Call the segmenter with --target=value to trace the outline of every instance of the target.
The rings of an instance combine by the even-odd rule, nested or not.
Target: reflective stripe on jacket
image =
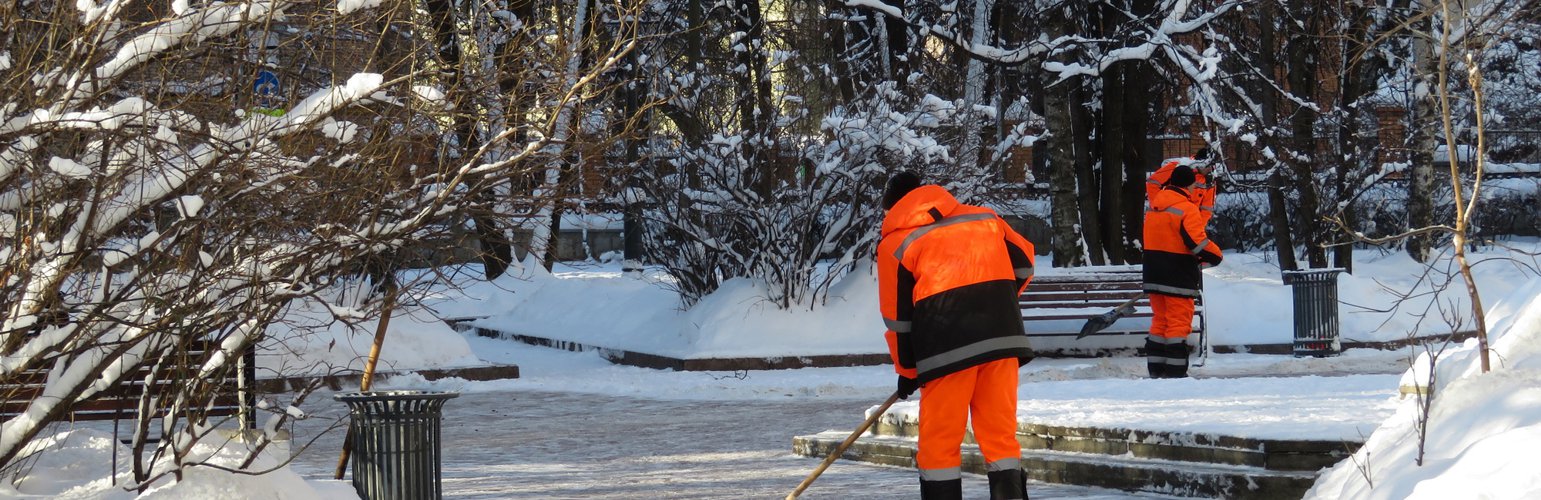
[[[990,209],[962,204],[940,186],[926,185],[911,191],[890,210],[884,220],[877,256],[880,308],[888,329],[886,335],[897,372],[923,383],[961,369],[997,359],[1031,357],[1017,298],[1033,275],[1033,246]]]
[[[1188,297],[1198,297],[1202,277],[1199,262],[1219,263],[1222,258],[1221,249],[1209,239],[1205,227],[1208,217],[1199,213],[1197,206],[1192,203],[1187,192],[1179,187],[1168,186],[1157,193],[1152,200],[1151,210],[1146,213],[1143,237],[1143,260],[1144,290],[1148,292]]]

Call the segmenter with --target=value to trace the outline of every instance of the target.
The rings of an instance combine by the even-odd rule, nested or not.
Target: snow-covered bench
[[[1139,266],[1094,266],[1080,268],[1056,269],[1035,276],[1019,299],[1025,328],[1035,352],[1052,355],[1094,355],[1122,352],[1133,354],[1134,350],[1143,348],[1152,315],[1148,297],[1144,297],[1142,272]],[[1105,329],[1083,339],[1075,339],[1089,319],[1108,312],[1131,298],[1137,298],[1134,312],[1124,316]],[[1203,335],[1205,326],[1202,296],[1196,301],[1194,335]]]
[[[228,376],[206,380],[216,392],[213,404],[207,407],[184,409],[183,417],[202,421],[207,418],[238,415],[243,428],[255,428],[255,349],[248,349]],[[140,398],[147,390],[145,381],[153,367],[144,365],[124,377],[119,384],[88,399],[75,403],[61,420],[73,421],[92,420],[138,419]],[[149,418],[160,418],[170,411],[171,397],[180,386],[197,377],[198,369],[210,344],[196,340],[188,348],[184,356],[173,356],[159,368],[157,376],[148,388],[154,394],[163,394]],[[9,419],[24,411],[43,390],[48,374],[47,370],[28,370],[0,383],[0,394],[4,394],[4,400],[0,402],[0,420]]]

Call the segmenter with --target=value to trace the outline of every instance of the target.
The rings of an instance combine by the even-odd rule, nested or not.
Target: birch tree
[[[501,133],[454,161],[425,155],[451,112],[430,60],[434,49],[406,34],[419,28],[410,2],[305,6],[283,1],[220,2],[129,10],[124,3],[37,2],[0,6],[0,227],[1,380],[8,384],[44,372],[47,381],[21,414],[0,423],[0,464],[12,465],[27,442],[77,404],[131,380],[137,368],[184,354],[194,340],[218,346],[196,362],[199,372],[175,394],[146,394],[142,407],[168,411],[155,455],[179,462],[213,423],[174,417],[208,405],[215,393],[195,382],[229,369],[243,352],[264,344],[264,331],[296,304],[328,312],[338,322],[378,316],[380,301],[340,301],[331,291],[383,255],[447,250],[427,242],[452,242],[454,225],[482,203],[483,193],[524,175],[530,158],[553,142],[549,133],[515,143],[512,132]],[[248,90],[258,69],[268,70],[261,53],[269,27],[279,27],[277,48],[298,69],[278,108],[259,107]],[[560,109],[626,49],[625,41],[602,49],[601,62],[564,81],[528,81],[528,87],[561,90],[547,106]],[[503,159],[485,160],[495,146],[513,152]],[[157,476],[139,475],[131,487],[144,488]]]
[[[1440,139],[1448,152],[1446,167],[1450,190],[1450,219],[1448,223],[1427,225],[1382,238],[1372,238],[1361,232],[1350,232],[1358,241],[1384,243],[1407,240],[1410,253],[1415,245],[1431,245],[1446,237],[1459,278],[1470,300],[1470,310],[1441,312],[1452,318],[1470,318],[1478,343],[1481,370],[1486,373],[1491,368],[1483,303],[1473,275],[1467,253],[1472,241],[1473,223],[1480,212],[1487,164],[1487,125],[1490,111],[1485,99],[1484,61],[1488,51],[1513,35],[1522,36],[1531,31],[1514,29],[1514,24],[1541,9],[1537,2],[1489,2],[1461,3],[1439,0],[1421,4],[1424,8],[1407,24],[1405,35],[1421,40],[1428,48],[1415,48],[1414,55],[1439,61],[1433,65],[1419,64],[1418,69],[1432,69],[1432,75],[1416,75],[1415,98],[1421,99],[1425,90],[1432,93]],[[1463,80],[1464,86],[1456,86],[1452,80]],[[1456,95],[1456,91],[1463,88],[1467,94]],[[1424,243],[1413,243],[1413,238],[1420,238]]]

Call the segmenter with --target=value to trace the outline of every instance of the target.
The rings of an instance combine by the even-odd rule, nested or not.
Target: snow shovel
[[[1136,311],[1134,303],[1140,299],[1146,297],[1146,293],[1142,293],[1129,299],[1108,312],[1090,318],[1082,328],[1076,338],[1078,340],[1089,336],[1109,327],[1119,319]]]
[[[826,457],[823,462],[808,475],[798,486],[795,490],[786,496],[786,500],[794,500],[804,491],[856,440],[892,405],[900,398],[897,390],[870,416]]]

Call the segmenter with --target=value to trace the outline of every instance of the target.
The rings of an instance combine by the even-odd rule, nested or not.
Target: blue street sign
[[[267,70],[260,70],[257,74],[253,86],[253,90],[257,106],[260,108],[277,108],[281,90],[279,78],[275,73]]]

